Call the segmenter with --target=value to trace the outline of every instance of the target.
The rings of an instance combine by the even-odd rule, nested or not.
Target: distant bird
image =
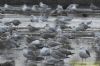
[[[44,16],[40,16],[38,19],[38,22],[46,22],[48,20],[48,16],[46,15],[42,15]]]
[[[63,7],[61,5],[57,5],[57,8],[56,9],[51,11],[50,15],[55,14],[57,14],[62,15],[62,14],[64,11]]]
[[[29,31],[32,32],[40,30],[39,28],[33,27],[33,26],[29,24],[28,26],[27,26]]]
[[[33,41],[40,39],[36,36],[32,36],[26,35],[28,36],[25,36],[27,42],[30,43]]]
[[[67,56],[72,55],[72,53],[68,51],[63,51],[62,49],[62,51],[58,49],[54,49],[56,48],[52,49],[47,47],[43,47],[40,51],[40,54],[43,56],[50,56],[54,58],[54,59],[61,60],[66,58],[70,58]]]
[[[0,33],[3,33],[8,32],[8,28],[6,27],[1,27],[0,29]]]
[[[72,20],[72,18],[71,17],[67,17],[61,16],[56,19],[56,24],[60,25],[61,29],[70,28],[70,27],[66,25],[70,23],[67,22]]]
[[[40,61],[44,59],[43,57],[40,57],[37,51],[38,50],[33,50],[33,49],[29,47],[25,47],[24,49],[23,47],[23,55],[26,59],[27,57],[26,64],[29,60],[34,61]]]
[[[35,51],[32,51],[32,50],[28,48],[24,48],[23,51],[23,56],[28,59],[26,61],[27,64],[28,60],[36,60],[37,55],[36,55]]]
[[[47,15],[45,14],[51,11],[51,8],[47,5],[42,2],[39,3],[40,8],[39,8],[41,16]]]
[[[22,23],[18,20],[14,20],[10,22],[14,24],[13,25],[17,26]]]
[[[6,10],[10,7],[9,6],[8,4],[4,4],[5,11]]]
[[[16,42],[18,41],[15,41],[15,40],[11,38],[10,40],[10,38],[5,41],[8,49],[14,48],[18,48],[19,46],[20,45]]]
[[[82,62],[84,58],[85,60],[90,57],[91,57],[90,52],[86,49],[83,47],[81,47],[79,51],[79,55],[82,59]]]
[[[54,33],[41,33],[41,37],[45,39],[51,38],[55,38],[56,36],[56,34]]]
[[[61,35],[56,37],[57,39],[56,40],[61,43],[66,44],[70,44],[70,42],[69,38],[64,35]]]
[[[22,35],[17,32],[14,33],[13,31],[13,35],[12,33],[11,38],[15,40],[16,41],[20,40],[24,37]]]
[[[44,43],[43,45],[42,41],[38,40],[34,40],[36,41],[33,41],[30,43],[30,47],[34,46],[36,49],[40,49],[44,47]]]
[[[22,7],[22,11],[26,11],[30,9],[29,8],[25,3]]]
[[[43,56],[44,57],[44,61],[47,61],[47,57],[51,55],[50,54],[52,50],[51,49],[47,47],[42,47],[44,48],[40,49],[40,56]]]
[[[49,38],[49,40],[47,42],[48,47],[53,47],[61,45],[61,43],[53,40],[54,39]]]
[[[39,5],[41,8],[48,8],[48,6],[42,2],[40,2]]]
[[[88,29],[89,28],[90,28],[89,24],[93,23],[90,21],[91,22],[87,22],[86,25],[83,21],[81,24],[80,23],[78,27],[76,27],[74,31],[84,31]]]
[[[45,16],[37,16],[31,15],[31,22],[46,22],[48,20],[48,16],[44,15]]]
[[[44,27],[45,30],[49,30],[50,27],[49,24],[46,24]]]
[[[42,2],[39,3],[40,9],[41,10],[43,10],[41,12],[43,13],[48,6]]]
[[[100,8],[96,6],[92,3],[91,2],[90,7],[91,9],[95,10],[99,10]]]
[[[37,5],[33,5],[31,8],[32,11],[37,12],[39,10],[39,6]]]
[[[40,55],[45,56],[49,56],[51,52],[51,49],[47,47],[43,47],[40,51]]]
[[[56,29],[52,27],[49,26],[49,24],[46,24],[44,27],[45,32],[50,33],[55,33],[56,31]]]
[[[64,10],[62,6],[61,5],[57,5],[56,12],[57,10],[57,14],[62,14]]]
[[[39,17],[37,17],[33,15],[31,15],[31,22],[38,22],[39,21]]]
[[[67,55],[63,53],[58,50],[52,50],[51,55],[53,58],[60,60],[67,58],[69,58],[68,55]]]
[[[58,18],[57,16],[56,22],[61,24],[62,23],[67,24],[68,22],[66,21],[70,21],[74,18],[70,17],[60,16]]]
[[[73,52],[69,51],[65,48],[59,48],[58,50],[62,53],[66,55],[67,56],[75,54],[76,53],[71,53]]]
[[[74,10],[76,10],[79,5],[77,4],[72,4],[68,6],[65,11],[70,12],[74,12]]]
[[[10,37],[5,38],[7,39],[0,40],[0,49],[7,49],[18,48],[19,46],[15,40],[10,38]]]

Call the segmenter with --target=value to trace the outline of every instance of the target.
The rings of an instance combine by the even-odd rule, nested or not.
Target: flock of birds
[[[25,64],[26,62],[26,66],[28,66],[27,63],[32,62],[39,62],[37,61],[43,62],[47,65],[46,66],[50,65],[55,66],[62,66],[58,64],[61,62],[63,66],[64,62],[64,59],[69,58],[71,58],[69,57],[73,55],[76,53],[74,53],[70,50],[75,50],[73,49],[75,48],[71,47],[71,43],[70,39],[74,39],[77,37],[73,34],[70,34],[70,35],[66,33],[62,32],[67,28],[72,29],[72,32],[75,33],[80,32],[78,31],[83,31],[83,32],[87,30],[89,28],[91,28],[91,26],[89,26],[92,22],[93,21],[87,22],[88,23],[82,22],[82,23],[77,26],[79,27],[73,28],[69,26],[67,26],[65,25],[69,23],[67,22],[73,19],[71,17],[71,19],[63,17],[58,17],[55,22],[55,26],[54,27],[50,27],[50,25],[48,24],[45,25],[43,29],[35,27],[30,24],[27,27],[28,31],[31,32],[36,32],[41,34],[39,36],[33,35],[21,35],[18,31],[18,29],[17,31],[19,25],[23,23],[22,22],[18,20],[14,20],[9,22],[5,22],[4,25],[7,27],[1,27],[0,30],[0,50],[6,50],[10,49],[9,50],[14,48],[18,49],[21,48],[21,50],[23,53],[23,55],[26,59]],[[29,21],[33,22],[37,22],[37,23],[41,21],[42,22],[49,22],[47,21],[48,15],[46,17],[46,15],[44,16],[45,13],[43,13],[46,7],[47,8],[48,8],[47,10],[49,10],[49,8],[46,6],[48,5],[46,5],[41,2],[40,5],[40,7],[45,8],[42,10],[41,11],[41,16],[36,16],[32,15],[32,19]],[[81,60],[91,57],[91,55],[89,51],[84,47],[80,47],[79,51],[80,49],[79,56],[83,59]],[[95,46],[95,49],[98,53],[100,49],[99,46],[98,48],[100,42],[98,41],[100,40],[96,39],[97,46]],[[63,11],[62,6],[58,5],[58,9],[56,9],[58,12],[59,14],[61,10],[62,11]],[[25,4],[23,7],[23,11],[24,11],[28,8],[27,7]],[[32,10],[36,9],[37,5],[32,7]],[[11,7],[6,4],[5,3],[5,8]],[[26,47],[21,47],[23,46],[23,41],[25,46]],[[34,66],[36,65],[37,66],[37,63],[34,63]],[[12,27],[15,26],[17,27]],[[1,52],[0,54],[2,54]],[[76,37],[73,37],[74,36]]]
[[[51,9],[53,8],[49,6],[41,2],[40,1],[39,5],[28,6],[25,4],[19,7],[13,6],[6,4],[4,4],[3,8],[1,5],[0,9],[1,13],[5,13],[7,11],[11,11],[15,12],[13,11],[21,12],[25,12],[29,11],[30,14],[30,12],[37,13],[37,12],[40,13],[42,16],[45,12],[46,14],[47,15],[51,15],[56,13],[60,15],[67,10],[63,9],[63,6],[59,5],[55,8],[57,9]]]

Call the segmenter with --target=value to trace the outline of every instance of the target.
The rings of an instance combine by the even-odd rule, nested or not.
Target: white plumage
[[[8,4],[4,4],[4,8],[8,8],[10,6]]]
[[[25,3],[22,7],[22,11],[26,11],[28,8],[26,4]]]
[[[46,47],[44,47],[40,50],[40,54],[43,56],[49,56],[50,54],[50,49]]]
[[[40,44],[40,41],[39,40],[35,40],[34,42],[33,40],[31,44]]]

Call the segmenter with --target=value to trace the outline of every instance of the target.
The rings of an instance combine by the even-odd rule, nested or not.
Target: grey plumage
[[[91,2],[90,7],[91,9],[95,10],[99,10],[100,8],[96,6],[92,3]]]
[[[79,55],[82,59],[86,59],[90,57],[90,52],[86,49],[83,47],[81,48],[80,49]]]
[[[81,24],[80,23],[78,27],[76,27],[75,31],[84,31],[88,29],[89,28],[91,27],[88,25],[92,23],[90,22],[89,21],[86,25],[83,21]]]
[[[48,47],[54,47],[62,44],[59,42],[54,41],[50,40],[48,41],[47,42]]]
[[[51,54],[52,57],[56,59],[60,59],[69,58],[69,57],[62,53],[58,50],[53,50]]]
[[[45,56],[49,56],[50,54],[51,49],[46,47],[43,47],[40,51],[40,55]]]
[[[10,22],[14,24],[13,25],[17,26],[22,23],[18,20],[14,20]]]
[[[44,44],[39,40],[34,40],[36,41],[32,41],[30,44],[31,49],[32,47],[37,49],[39,49],[43,48]],[[33,47],[33,46],[34,46],[35,47]]]
[[[52,38],[53,38],[57,35],[54,33],[41,33],[41,37],[45,39]]]
[[[36,59],[36,55],[35,51],[30,50],[32,49],[26,48],[24,49],[23,50],[23,56],[27,58],[27,60],[35,60]]]
[[[0,29],[0,33],[4,33],[8,31],[8,28],[6,27],[1,27]]]
[[[35,27],[34,27],[30,25],[28,25],[28,30],[31,32],[38,31],[40,29]]]

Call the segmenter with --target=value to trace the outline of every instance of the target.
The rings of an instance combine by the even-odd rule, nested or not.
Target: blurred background
[[[18,5],[27,4],[28,5],[39,4],[39,2],[42,2],[53,7],[55,6],[55,8],[57,4],[59,4],[63,6],[65,9],[69,4],[76,3],[82,6],[88,6],[92,3],[93,3],[97,6],[100,6],[100,0],[0,0],[0,5],[4,5],[6,3],[10,5]]]
[[[64,8],[66,8],[69,4],[76,3],[82,6],[88,6],[92,3],[93,3],[97,6],[100,6],[100,0],[0,0],[0,5],[2,5],[6,3],[10,5],[18,5],[27,4],[28,5],[39,4],[39,2],[42,2],[53,7],[55,6],[55,8],[57,4],[63,5]]]

